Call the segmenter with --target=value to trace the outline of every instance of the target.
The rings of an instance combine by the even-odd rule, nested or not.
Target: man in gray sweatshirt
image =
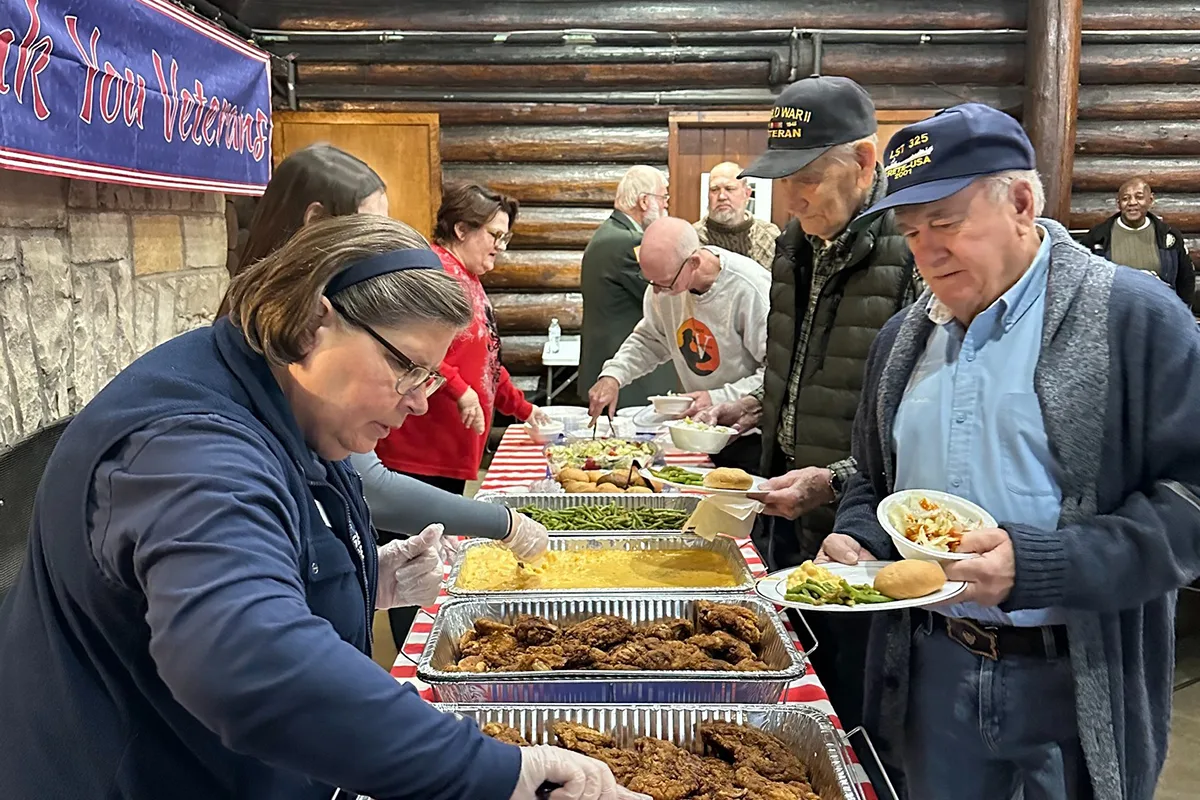
[[[719,403],[732,401],[761,387],[766,344],[766,322],[769,309],[770,275],[752,259],[712,245],[702,246],[694,226],[679,218],[664,217],[649,225],[637,253],[640,270],[649,284],[643,296],[643,316],[612,358],[605,362],[588,396],[592,417],[604,412],[615,413],[620,389],[664,363],[673,363],[680,385],[693,400],[689,415]]]
[[[1044,199],[1031,143],[1015,119],[986,106],[967,103],[899,131],[887,148],[888,193],[859,222],[891,208],[929,291],[885,325],[872,346],[851,446],[861,471],[848,480],[832,534],[825,539],[817,560],[847,563],[898,556],[876,517],[877,504],[895,490],[943,490],[971,499],[999,520],[998,527],[966,532],[957,551],[978,556],[947,565],[946,576],[968,585],[950,606],[877,615],[870,635],[864,719],[881,744],[884,761],[904,771],[910,796],[922,800],[1008,800],[1022,789],[1027,800],[1151,800],[1166,754],[1174,650],[1173,623],[1176,592],[1200,573],[1200,337],[1190,313],[1161,281],[1089,254],[1055,221],[1039,218]]]

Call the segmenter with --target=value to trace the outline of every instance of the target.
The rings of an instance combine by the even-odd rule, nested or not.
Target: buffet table
[[[532,442],[521,428],[511,425],[503,437],[481,487],[481,491],[510,491],[546,477],[547,469],[541,446]],[[433,621],[440,604],[449,597],[444,592],[434,606],[423,609],[418,614],[401,649],[391,672],[397,680],[412,684],[426,700],[435,701],[431,688],[416,678],[417,664],[433,626]],[[781,697],[782,703],[802,703],[816,708],[828,715],[836,729],[841,726],[822,684],[810,665],[807,674],[791,682]],[[667,463],[688,466],[704,466],[709,464],[706,456],[669,450],[665,455]],[[747,538],[738,542],[749,566],[756,575],[765,574],[766,569],[758,552]],[[851,750],[851,768],[866,800],[874,800],[877,796],[857,758]],[[784,622],[791,636],[796,636],[785,616]]]

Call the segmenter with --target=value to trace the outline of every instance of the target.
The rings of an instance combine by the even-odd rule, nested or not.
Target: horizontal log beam
[[[324,0],[255,0],[242,18],[247,25],[295,30],[347,30],[380,29],[483,31],[582,28],[694,31],[751,30],[767,28],[912,28],[916,29],[1021,28],[1025,25],[1025,0],[965,0],[951,4],[940,0],[857,0],[853,3],[825,4],[799,4],[792,0],[718,0],[714,2],[668,2],[646,3],[641,0],[608,0],[591,3],[554,3],[514,0],[501,4],[479,0],[437,4],[398,4],[393,0],[357,0],[350,9]]]
[[[974,82],[987,85],[1020,84],[1024,75],[1024,46],[1018,43],[973,45],[827,44],[823,49],[821,73],[846,76],[862,84],[923,84],[960,81],[967,75]]]
[[[1166,84],[1194,82],[1200,74],[1200,48],[1193,44],[1094,44],[1083,46],[1080,63],[1080,82],[1085,85],[1100,84]]]
[[[571,205],[612,206],[617,185],[630,167],[626,164],[496,164],[448,163],[443,159],[443,177],[448,180],[461,180],[487,185],[495,191],[516,197],[521,203]]]
[[[541,360],[541,356],[544,344],[548,338],[545,332],[535,335],[507,335],[501,337],[501,356],[503,365],[514,375],[525,375],[536,374],[544,369]]]
[[[576,126],[448,126],[442,128],[440,152],[443,162],[494,162],[498,161],[561,162],[593,161],[631,163],[664,163],[668,154],[668,129],[657,126],[624,126],[614,127]]]
[[[578,332],[582,323],[582,295],[578,293],[491,293],[489,297],[494,309],[498,328],[502,334],[547,332],[552,318],[558,319],[561,329],[566,332]]]
[[[514,238],[511,245],[514,249],[531,248],[564,249],[584,248],[597,227],[612,214],[611,209],[568,207],[532,207],[521,210],[514,228]]]
[[[490,290],[500,289],[517,290],[578,290],[580,286],[582,250],[510,250],[502,253],[497,260],[495,269],[482,278],[483,285]]]
[[[477,89],[481,86],[519,86],[523,89],[542,88],[586,88],[631,86],[672,88],[695,87],[718,88],[768,85],[769,62],[757,62],[689,63],[648,65],[640,64],[562,64],[540,69],[518,64],[351,64],[331,62],[302,63],[298,67],[298,80],[302,83],[419,87],[436,87],[444,89]]]
[[[1083,9],[1084,31],[1104,30],[1200,30],[1200,7],[1193,3],[1181,3],[1176,0],[1150,0],[1146,2],[1130,3],[1125,0],[1086,0]]]
[[[1169,86],[1142,86],[1099,85],[1079,87],[1079,120],[1134,120],[1149,119],[1162,120],[1195,119],[1200,118],[1200,93],[1191,85]]]
[[[1140,176],[1147,179],[1156,193],[1169,192],[1189,192],[1200,188],[1200,158],[1194,157],[1167,158],[1151,157],[1093,156],[1080,156],[1076,158],[1072,184],[1075,190],[1087,192],[1109,192],[1110,204],[1121,185],[1130,178]]]
[[[1076,153],[1095,155],[1114,154],[1167,156],[1176,155],[1200,155],[1200,129],[1195,121],[1172,121],[1148,119],[1124,121],[1083,121],[1078,124],[1076,138]]]
[[[1200,232],[1200,194],[1179,194],[1157,194],[1154,211],[1170,223],[1186,233]],[[1076,193],[1072,198],[1072,210],[1070,228],[1075,229],[1087,229],[1103,221],[1116,212],[1111,193]]]
[[[303,85],[297,88],[305,110],[377,112],[438,113],[443,126],[512,124],[601,126],[637,124],[666,124],[672,111],[768,109],[771,105],[769,93],[753,103],[731,103],[717,95],[710,103],[672,103],[665,96],[658,105],[650,94],[635,103],[623,104],[600,102],[586,93],[579,94],[579,102],[536,102],[526,99],[521,102],[466,102],[451,100],[339,99],[306,99],[313,87]],[[883,84],[866,86],[877,108],[884,110],[903,110],[915,108],[943,108],[963,102],[981,102],[1020,117],[1023,89],[1018,86],[936,85],[901,85]]]

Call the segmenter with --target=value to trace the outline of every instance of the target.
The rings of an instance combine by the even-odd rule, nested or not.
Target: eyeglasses
[[[364,331],[384,348],[399,365],[402,372],[397,378],[394,390],[401,395],[405,395],[419,388],[423,389],[425,396],[429,396],[436,392],[445,382],[446,378],[437,371],[417,364],[375,331],[375,329],[349,316],[338,304],[331,302],[333,309],[348,322]]]
[[[501,247],[506,247],[513,238],[513,234],[511,231],[505,232],[486,231],[493,239],[496,246]]]
[[[669,284],[664,285],[656,283],[652,281],[647,281],[651,286],[663,290],[668,291],[672,289],[677,281],[683,270],[692,257],[698,253],[699,249],[693,251],[682,261],[679,268]]]
[[[639,196],[650,196],[655,197],[661,199],[664,204],[669,202],[670,197],[669,193],[659,194],[654,193],[650,192],[644,192]]]

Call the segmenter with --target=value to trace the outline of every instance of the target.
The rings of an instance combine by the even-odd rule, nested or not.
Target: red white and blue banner
[[[269,56],[252,45],[164,0],[0,0],[0,167],[73,178],[178,190],[260,195],[269,179],[271,162],[271,120]]]

